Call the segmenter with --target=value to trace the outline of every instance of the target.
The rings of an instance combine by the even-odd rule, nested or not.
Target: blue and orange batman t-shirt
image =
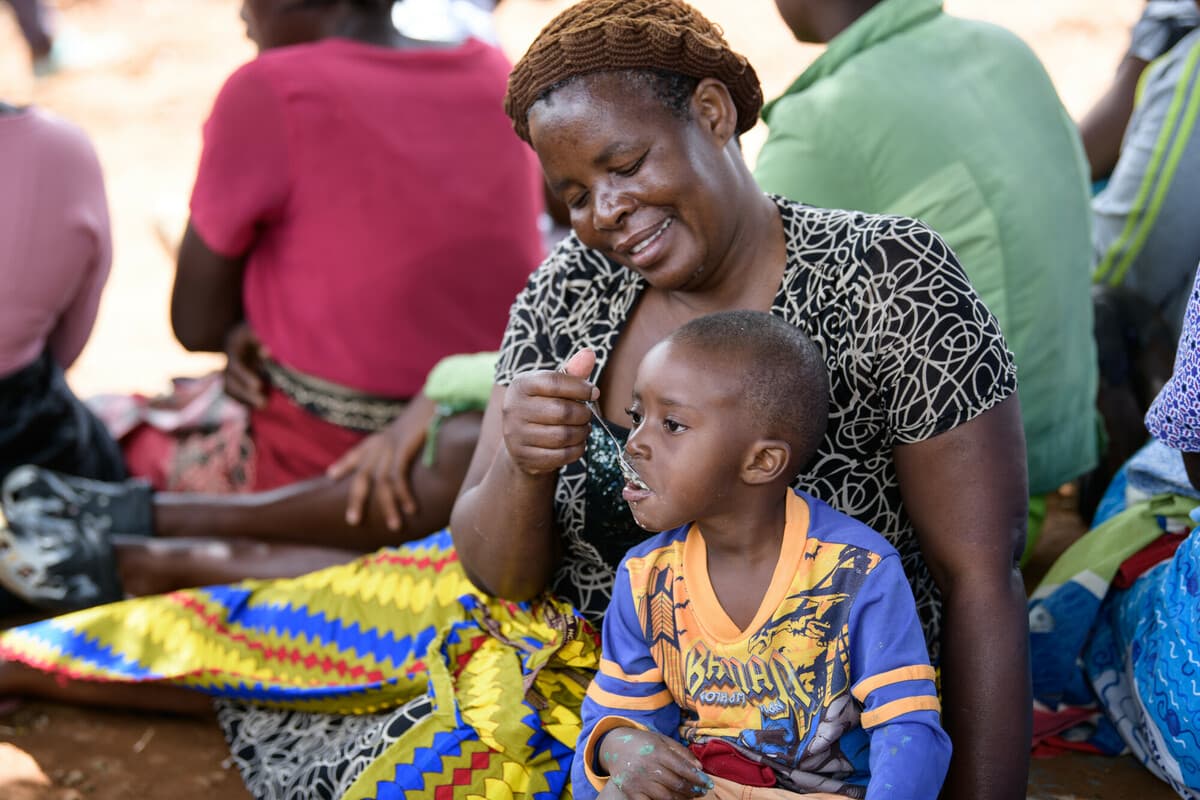
[[[743,631],[725,613],[710,583],[703,534],[694,524],[663,533],[630,550],[620,566],[603,631],[603,659],[583,706],[583,730],[573,776],[576,798],[592,797],[604,784],[595,759],[599,739],[613,728],[632,725],[658,731],[690,745],[722,740],[734,748],[741,759],[769,767],[778,786],[798,792],[826,792],[869,798],[868,783],[889,784],[888,797],[936,797],[947,767],[951,744],[940,726],[936,689],[911,591],[894,549],[877,533],[804,493],[788,496],[787,519],[779,561],[755,618]]]

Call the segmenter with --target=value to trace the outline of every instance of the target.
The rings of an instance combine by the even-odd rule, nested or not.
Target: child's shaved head
[[[765,312],[751,311],[728,311],[703,316],[684,325],[669,336],[667,341],[711,355],[714,365],[731,367],[731,374],[740,373],[742,384],[740,391],[747,408],[761,425],[763,437],[786,440],[793,448],[793,466],[797,473],[811,458],[823,439],[828,419],[829,394],[827,369],[820,350],[799,328]]]

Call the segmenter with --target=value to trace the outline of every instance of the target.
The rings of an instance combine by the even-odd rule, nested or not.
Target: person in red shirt
[[[252,407],[251,427],[255,448],[255,489],[269,489],[318,475],[419,390],[429,370],[445,355],[497,348],[512,300],[540,259],[540,174],[531,154],[516,141],[499,105],[510,66],[500,51],[472,38],[455,47],[418,43],[394,31],[387,2],[304,4],[259,0],[244,5],[250,33],[265,51],[226,80],[209,117],[172,299],[172,323],[178,339],[191,350],[230,351],[229,390]]]
[[[404,36],[392,26],[390,0],[245,0],[241,14],[261,54],[228,77],[204,126],[204,144],[172,293],[171,320],[177,339],[191,351],[227,352],[226,391],[249,406],[248,488],[272,491],[241,497],[153,494],[144,486],[105,487],[29,470],[6,484],[3,499],[11,528],[21,501],[46,495],[71,496],[70,506],[87,509],[101,501],[113,533],[184,537],[252,537],[274,544],[202,549],[198,558],[183,558],[163,541],[135,544],[120,565],[127,590],[146,591],[244,575],[263,576],[300,572],[390,543],[426,534],[445,525],[478,432],[478,416],[448,421],[439,437],[437,462],[407,470],[430,413],[425,397],[414,403],[431,368],[447,355],[496,349],[512,302],[541,258],[542,179],[534,156],[514,134],[501,106],[510,64],[498,49],[473,38],[457,43],[421,42]],[[143,440],[125,450],[133,474],[153,474],[155,447]],[[365,473],[385,499],[365,509],[361,497]],[[323,477],[334,462],[342,464],[341,481]],[[166,549],[172,550],[168,578],[158,566]],[[347,504],[353,486],[361,499]]]

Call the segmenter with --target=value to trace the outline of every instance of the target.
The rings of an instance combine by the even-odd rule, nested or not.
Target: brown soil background
[[[6,6],[0,3],[0,97],[12,103],[36,102],[77,122],[92,135],[105,170],[115,239],[114,266],[93,336],[69,376],[80,394],[161,390],[172,375],[201,373],[216,366],[213,356],[186,354],[173,340],[167,319],[172,266],[169,250],[181,231],[200,144],[200,126],[224,77],[253,54],[238,16],[238,0],[59,0],[59,23],[72,31],[95,64],[34,82],[29,74],[25,50]],[[50,704],[27,703],[10,712],[0,711],[0,800],[123,800],[134,798],[185,800],[247,797],[214,723],[152,715],[78,710]],[[1042,58],[1068,110],[1078,119],[1103,91],[1126,45],[1129,27],[1139,14],[1142,0],[947,0],[948,11],[1001,24],[1019,34]],[[820,49],[794,43],[769,0],[692,0],[724,27],[731,44],[754,62],[768,97],[779,94]],[[1063,798],[1171,798],[1175,795],[1131,760],[1069,756],[1034,762],[1029,797],[1044,800]],[[504,47],[515,59],[566,0],[504,0],[496,20]],[[1055,505],[1039,556],[1040,569],[1083,530],[1067,495]],[[743,141],[752,159],[765,134],[760,124]]]

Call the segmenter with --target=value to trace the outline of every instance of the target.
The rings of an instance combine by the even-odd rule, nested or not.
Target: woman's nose
[[[619,228],[624,219],[633,209],[633,203],[631,199],[626,193],[614,190],[597,191],[593,209],[594,224],[599,229],[612,229]]]

